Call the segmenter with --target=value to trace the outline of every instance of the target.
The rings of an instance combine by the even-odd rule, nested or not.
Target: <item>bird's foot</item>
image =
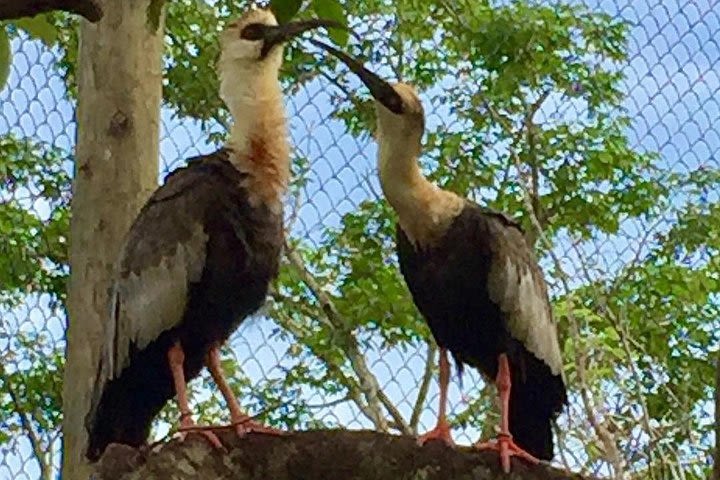
[[[422,446],[427,442],[433,440],[437,440],[441,441],[451,448],[455,446],[455,444],[452,438],[450,431],[450,425],[446,422],[439,422],[434,429],[422,435],[417,438],[417,445]]]
[[[252,419],[252,417],[245,415],[245,416],[232,420],[231,426],[236,430],[237,435],[241,437],[252,432],[273,435],[284,435],[287,433],[282,430],[265,425]]]
[[[234,430],[239,437],[243,437],[249,433],[259,433],[273,435],[285,435],[286,431],[267,426],[259,422],[255,421],[249,416],[244,416],[238,419],[232,420],[230,424],[222,425],[199,425],[193,424],[189,426],[179,428],[182,431],[207,432],[211,434],[216,431],[227,431]]]
[[[515,444],[510,434],[499,433],[497,440],[486,442],[478,442],[473,445],[477,450],[493,450],[499,453],[503,470],[506,474],[511,472],[510,457],[515,456],[520,458],[531,464],[535,465],[539,463],[539,459],[530,454]]]
[[[205,437],[208,442],[215,448],[224,450],[224,447],[217,436],[211,431],[215,428],[211,426],[202,426],[195,423],[189,415],[182,415],[180,425],[178,429],[180,442],[185,441],[188,433],[193,432],[198,433]]]

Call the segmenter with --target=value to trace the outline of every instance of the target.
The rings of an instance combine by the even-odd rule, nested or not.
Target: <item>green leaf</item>
[[[340,4],[338,0],[313,0],[312,7],[317,16],[324,19],[333,20],[347,27],[347,19],[342,4]],[[344,46],[347,44],[349,37],[349,32],[346,30],[338,28],[331,28],[329,31],[330,38],[339,46]]]
[[[298,12],[302,4],[302,0],[272,0],[270,7],[280,24],[288,23]]]
[[[11,62],[11,53],[10,42],[4,27],[0,27],[0,91],[3,88],[7,80],[9,73],[9,69]]]
[[[16,27],[24,30],[33,38],[39,39],[48,46],[53,45],[57,40],[58,36],[58,32],[55,26],[49,22],[46,15],[37,15],[34,17],[27,17],[12,21]]]

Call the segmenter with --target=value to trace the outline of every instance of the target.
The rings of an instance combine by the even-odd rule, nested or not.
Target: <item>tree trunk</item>
[[[102,20],[94,24],[82,20],[80,37],[77,121],[78,127],[72,208],[70,261],[71,271],[68,305],[69,314],[67,338],[66,367],[63,390],[63,480],[87,480],[89,469],[85,457],[87,434],[85,426],[92,386],[96,376],[104,324],[108,318],[107,293],[109,282],[124,236],[143,203],[157,185],[158,167],[163,35],[162,18],[158,30],[154,32],[147,19],[147,8],[154,0],[98,0],[104,14]]]
[[[402,480],[583,480],[583,477],[544,465],[529,466],[518,460],[512,459],[512,475],[505,475],[502,471],[497,454],[493,452],[478,452],[468,447],[451,449],[438,442],[433,442],[418,448],[413,437],[391,435],[377,432],[336,430],[304,432],[282,436],[251,434],[240,440],[233,432],[221,432],[219,436],[226,447],[226,452],[215,450],[201,437],[192,433],[185,442],[173,441],[152,452],[141,452],[130,447],[112,444],[96,466],[97,480],[155,480],[166,479],[215,478],[244,480],[259,479],[286,480]]]

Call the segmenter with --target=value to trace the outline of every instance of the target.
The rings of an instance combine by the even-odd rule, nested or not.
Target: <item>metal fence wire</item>
[[[537,242],[561,334],[571,404],[558,420],[556,464],[608,478],[700,479],[709,473],[712,445],[712,359],[718,346],[717,262],[720,165],[720,3],[714,0],[597,0],[564,5],[544,2],[399,2],[397,15],[385,4],[378,13],[348,4],[351,20],[375,53],[372,63],[386,75],[419,84],[428,120],[423,168],[439,184],[515,214],[531,226],[536,216],[543,231]],[[437,404],[436,351],[398,273],[391,238],[393,217],[382,199],[375,172],[376,143],[361,127],[369,113],[367,95],[341,67],[330,64],[307,82],[287,81],[287,103],[294,154],[294,181],[286,210],[290,239],[282,273],[262,314],[242,325],[225,350],[225,364],[243,406],[280,428],[370,428],[413,434],[433,427]],[[73,94],[66,81],[69,60],[60,46],[49,47],[21,32],[11,32],[13,60],[9,79],[0,97],[0,479],[52,479],[58,474],[62,417],[60,396],[65,343],[68,212],[75,131]],[[168,98],[162,112],[161,178],[192,156],[214,150],[221,123],[191,117]],[[472,370],[452,381],[450,413],[456,442],[467,444],[492,433],[496,418],[493,389]],[[206,374],[192,383],[192,400],[202,422],[225,419],[224,405]],[[533,159],[540,161],[540,192],[547,209],[531,215],[526,207],[533,184]],[[164,410],[152,435],[172,434],[173,403]],[[186,22],[188,32],[207,27],[169,12],[168,22]],[[448,21],[424,20],[426,3]],[[554,44],[556,64],[536,46]],[[516,86],[528,103],[512,101]],[[485,38],[484,43],[459,45],[468,38]],[[194,2],[170,2],[178,12]],[[328,316],[325,303],[331,303],[337,317]],[[396,38],[382,32],[398,27]],[[221,19],[227,12],[212,2]]]

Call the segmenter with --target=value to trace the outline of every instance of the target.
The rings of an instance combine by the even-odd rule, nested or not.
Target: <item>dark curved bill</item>
[[[353,71],[368,88],[374,98],[389,110],[396,114],[402,114],[404,111],[404,105],[402,99],[393,86],[373,72],[364,67],[361,63],[343,52],[329,45],[314,39],[309,39],[313,44],[328,52],[339,59]]]
[[[278,26],[266,26],[263,37],[264,42],[261,51],[261,57],[265,57],[274,47],[302,34],[307,31],[323,27],[327,27],[340,28],[346,30],[351,31],[348,27],[338,22],[332,20],[318,19],[309,19],[309,20],[289,22]]]

